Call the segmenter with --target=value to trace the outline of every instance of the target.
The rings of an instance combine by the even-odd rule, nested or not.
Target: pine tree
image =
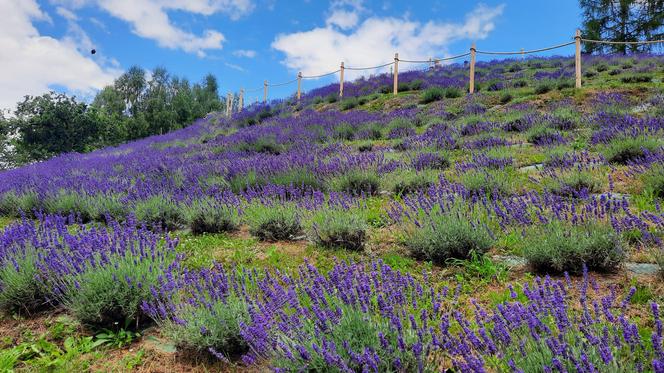
[[[589,39],[623,42],[629,41],[659,40],[664,38],[664,0],[579,0],[583,13],[583,37]],[[598,53],[603,52],[624,54],[631,53],[646,53],[661,47],[654,44],[629,45],[621,44],[603,44],[585,43],[584,48],[586,53]]]

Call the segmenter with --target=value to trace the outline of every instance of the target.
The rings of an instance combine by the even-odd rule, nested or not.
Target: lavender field
[[[477,63],[476,94],[467,95],[467,66],[457,64],[399,74],[399,94],[393,97],[389,73],[346,83],[342,100],[335,83],[306,93],[298,103],[294,98],[253,105],[229,117],[214,112],[181,130],[83,154],[68,154],[0,173],[0,306],[5,340],[0,340],[0,370],[134,370],[151,371],[414,372],[664,372],[664,334],[659,306],[664,302],[664,210],[664,58],[660,55],[584,56],[583,89],[574,89],[574,60],[566,57],[531,58]],[[40,335],[37,345],[27,343],[26,330]]]

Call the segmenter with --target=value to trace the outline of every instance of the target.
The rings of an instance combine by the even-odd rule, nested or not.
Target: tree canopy
[[[619,42],[629,42],[649,40],[659,40],[664,39],[664,0],[580,0],[580,5],[582,9],[583,23],[583,38]],[[623,44],[601,44],[585,43],[584,48],[586,53],[618,53],[622,54],[651,52],[655,48],[654,44],[629,45]]]
[[[223,110],[225,104],[219,99],[217,78],[209,73],[200,83],[190,84],[188,80],[171,75],[165,68],[156,67],[149,76],[144,69],[135,66],[130,68],[110,85],[100,90],[89,105],[62,93],[51,92],[38,96],[26,96],[23,101],[18,103],[12,117],[0,115],[0,145],[3,149],[0,159],[0,168],[43,159],[62,153],[71,152],[83,152],[181,128],[213,111]]]

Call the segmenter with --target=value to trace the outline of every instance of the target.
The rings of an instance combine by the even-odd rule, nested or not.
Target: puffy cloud
[[[36,21],[52,22],[50,17],[40,9],[35,0],[0,0],[0,14],[6,15],[0,23],[0,63],[0,108],[11,108],[25,95],[38,95],[55,86],[65,88],[74,94],[89,95],[111,82],[120,72],[113,67],[105,66],[89,57],[89,52],[86,45],[90,41],[86,34],[75,24],[76,16],[72,13],[58,11],[68,22],[68,31],[66,36],[60,39],[40,34],[32,23]]]
[[[256,57],[257,53],[256,51],[252,50],[236,50],[231,53],[235,56],[238,57],[252,58]]]
[[[431,22],[423,23],[400,18],[388,17],[384,18],[372,16],[364,20],[356,27],[349,31],[329,19],[326,26],[307,31],[278,35],[272,44],[273,48],[285,54],[284,64],[291,69],[301,71],[305,74],[316,74],[337,69],[338,63],[343,60],[349,66],[363,67],[379,65],[389,61],[394,52],[399,52],[402,58],[426,60],[430,57],[442,57],[447,54],[447,47],[451,42],[464,39],[485,39],[495,27],[495,19],[502,14],[504,6],[491,7],[480,5],[465,16],[464,22]],[[357,72],[349,72],[349,77],[357,76]]]
[[[334,10],[331,14],[326,21],[327,26],[336,26],[342,29],[350,29],[356,26],[359,20],[359,16],[357,12],[353,11],[339,10]]]
[[[77,8],[87,5],[95,4],[111,15],[130,24],[132,28],[132,32],[141,37],[156,41],[159,46],[171,49],[178,49],[201,56],[205,56],[205,50],[221,49],[226,38],[220,31],[208,29],[203,31],[200,36],[177,27],[169,18],[168,11],[180,11],[207,16],[217,13],[227,14],[230,18],[235,20],[253,11],[255,6],[252,0],[53,0],[57,3],[66,5],[71,8]]]

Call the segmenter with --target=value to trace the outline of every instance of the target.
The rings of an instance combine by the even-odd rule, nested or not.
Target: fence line
[[[244,107],[244,93],[258,92],[263,88],[263,102],[267,104],[268,94],[268,87],[276,87],[285,86],[297,82],[297,91],[296,95],[298,102],[301,98],[301,85],[303,79],[318,79],[340,73],[339,87],[339,97],[343,97],[344,91],[344,70],[360,71],[377,69],[393,65],[393,95],[398,94],[399,63],[429,64],[431,69],[444,61],[448,61],[470,56],[469,71],[469,93],[473,95],[475,86],[475,75],[476,55],[520,55],[524,57],[528,54],[537,53],[575,45],[575,87],[580,88],[582,83],[581,76],[581,44],[585,43],[629,45],[636,44],[651,44],[664,43],[664,40],[640,41],[613,41],[586,39],[581,37],[581,31],[577,29],[572,41],[538,49],[514,51],[485,51],[476,49],[476,43],[472,44],[468,52],[442,58],[430,58],[426,60],[416,60],[400,59],[397,52],[392,62],[370,67],[358,67],[346,66],[341,61],[340,68],[334,71],[317,75],[305,76],[299,71],[295,79],[277,84],[269,84],[267,80],[264,81],[263,87],[246,90],[242,88],[239,95],[237,111],[241,111]],[[230,115],[233,111],[233,94],[229,93],[227,100],[227,107],[226,114]]]

